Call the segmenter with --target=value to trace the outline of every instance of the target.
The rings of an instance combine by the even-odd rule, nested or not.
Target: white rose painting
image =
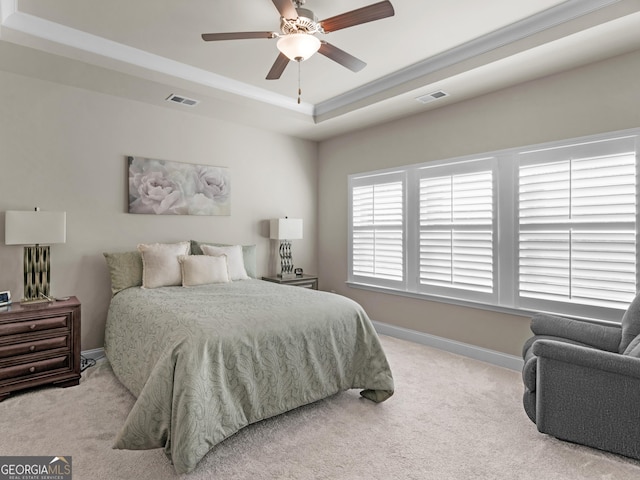
[[[128,157],[129,203],[129,213],[167,215],[230,215],[230,181],[229,168],[189,164],[137,157]]]

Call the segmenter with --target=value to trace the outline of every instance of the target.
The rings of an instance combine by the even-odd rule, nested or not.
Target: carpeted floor
[[[420,345],[384,336],[382,340],[394,374],[397,393],[388,401],[377,405],[361,398],[357,391],[350,391],[248,427],[213,449],[190,475],[181,476],[190,479],[432,479],[436,480],[479,479],[601,479],[620,480],[640,478],[640,462],[561,441],[539,433],[526,416],[521,405],[522,384],[519,373]],[[0,404],[0,455],[41,455],[73,456],[73,480],[154,480],[178,478],[161,450],[137,451],[112,450],[111,443],[135,400],[116,380],[106,360],[84,372],[80,386],[66,389],[48,388],[13,395]]]

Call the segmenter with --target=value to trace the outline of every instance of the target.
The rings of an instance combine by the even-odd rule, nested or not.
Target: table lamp
[[[277,275],[282,278],[295,278],[292,256],[291,240],[303,238],[303,223],[302,219],[296,219],[285,217],[286,218],[270,219],[270,238],[280,240],[279,252],[281,267],[281,272]]]
[[[5,245],[24,245],[24,298],[21,302],[28,303],[50,301],[50,249],[49,244],[60,243],[66,243],[66,212],[41,212],[37,206],[34,211],[5,211]]]

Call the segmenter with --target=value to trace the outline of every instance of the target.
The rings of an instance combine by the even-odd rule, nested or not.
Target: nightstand
[[[302,276],[298,276],[291,278],[283,278],[276,276],[263,276],[262,280],[281,284],[286,285],[291,285],[318,290],[318,277],[313,275],[309,275],[303,274]]]
[[[76,297],[71,297],[67,300],[43,303],[29,304],[16,303],[5,307],[0,307],[0,401],[4,400],[11,392],[37,386],[48,384],[64,387],[78,385],[81,376],[80,363],[80,339],[81,305]]]

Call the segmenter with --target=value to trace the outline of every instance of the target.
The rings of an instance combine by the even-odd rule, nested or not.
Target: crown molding
[[[622,0],[569,0],[556,6],[455,47],[360,87],[316,104],[314,114],[318,118],[378,95],[404,84],[462,62],[532,36],[536,34],[619,2]]]
[[[291,98],[202,69],[173,60],[72,28],[15,10],[15,0],[0,0],[2,27],[7,28],[34,37],[114,60],[216,89],[286,109],[312,116],[314,111],[314,105],[304,102],[300,104]]]

